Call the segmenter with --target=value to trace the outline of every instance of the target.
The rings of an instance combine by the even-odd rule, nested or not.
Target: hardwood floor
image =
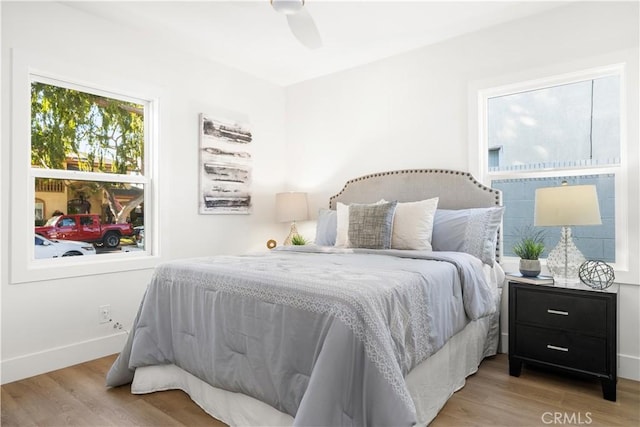
[[[619,378],[616,403],[602,399],[599,382],[558,375],[526,366],[519,378],[509,377],[507,355],[498,355],[483,362],[478,372],[467,379],[467,385],[452,397],[431,425],[436,427],[447,426],[534,426],[556,425],[640,426],[640,383]],[[210,417],[181,391],[171,391],[142,395],[131,395],[129,385],[107,390],[104,386],[105,375],[115,355],[1,386],[1,423],[3,427],[16,426],[224,426],[224,424]]]
[[[145,395],[131,395],[129,386],[108,389],[104,386],[106,373],[117,356],[113,355],[71,367],[1,386],[1,426],[8,426],[212,426],[226,425],[210,417],[183,392],[176,390]]]
[[[511,377],[508,373],[508,357],[505,353],[484,360],[477,373],[467,378],[465,387],[453,395],[431,425],[435,427],[450,426],[537,426],[554,425],[615,426],[640,426],[640,382],[619,378],[617,386],[617,402],[603,400],[600,382],[589,379],[572,377],[527,365],[524,366],[520,377]]]

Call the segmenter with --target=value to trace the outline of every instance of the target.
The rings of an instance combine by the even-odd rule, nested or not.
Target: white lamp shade
[[[276,218],[278,222],[289,222],[309,219],[308,218],[307,193],[301,192],[285,192],[285,193],[276,193]]]
[[[535,205],[534,226],[567,226],[598,225],[602,223],[601,220],[596,188],[594,185],[563,185],[558,187],[549,187],[536,189],[535,196]]]

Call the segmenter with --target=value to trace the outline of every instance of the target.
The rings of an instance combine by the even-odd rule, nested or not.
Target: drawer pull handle
[[[547,309],[547,313],[552,314],[568,316],[569,314],[569,312],[565,311],[555,310],[551,309]]]
[[[569,350],[568,348],[551,345],[547,345],[547,348],[553,350],[561,351],[566,352],[570,351]]]

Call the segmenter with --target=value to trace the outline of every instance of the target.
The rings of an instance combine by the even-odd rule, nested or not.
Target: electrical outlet
[[[99,323],[109,323],[111,320],[111,309],[110,305],[101,305],[103,306],[99,306]]]

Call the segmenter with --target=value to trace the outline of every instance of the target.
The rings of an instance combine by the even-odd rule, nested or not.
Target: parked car
[[[53,258],[71,256],[94,255],[96,254],[95,248],[89,243],[73,241],[59,240],[50,240],[36,234],[35,237],[35,246],[34,253],[36,259]]]
[[[47,221],[46,225],[39,227],[35,227],[35,232],[49,239],[60,240],[70,240],[102,244],[108,248],[114,248],[119,246],[121,236],[131,236],[135,233],[131,224],[101,224],[99,215],[95,214],[74,214],[72,215],[61,215],[53,217]]]

